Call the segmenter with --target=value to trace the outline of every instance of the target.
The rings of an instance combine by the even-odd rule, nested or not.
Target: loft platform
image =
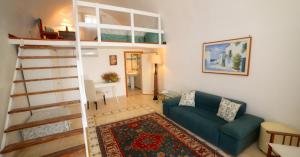
[[[138,43],[118,42],[108,42],[102,41],[101,43],[93,41],[85,41],[81,42],[81,47],[84,48],[109,47],[131,48],[163,48],[167,46],[164,44],[158,45],[160,44],[144,43]],[[22,45],[29,46],[47,46],[62,47],[66,47],[75,48],[76,44],[76,42],[75,41],[65,40],[51,40],[31,39],[23,39],[19,38],[21,39],[9,39],[9,43],[13,45],[17,45],[24,46]]]
[[[164,38],[164,32],[161,26],[161,17],[159,14],[138,10],[95,3],[83,1],[73,0],[73,9],[74,15],[76,40],[46,39],[48,40],[41,39],[23,38],[10,35],[9,40],[10,44],[22,45],[44,46],[42,45],[61,47],[78,47],[78,43],[82,48],[109,47],[136,48],[163,48],[166,46]]]

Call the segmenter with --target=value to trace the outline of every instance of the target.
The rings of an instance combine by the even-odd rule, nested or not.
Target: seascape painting
[[[245,37],[247,38],[242,38],[229,40],[225,40],[221,41],[205,43],[203,45],[203,64],[202,71],[205,73],[213,73],[226,74],[239,75],[243,75],[247,76],[249,72],[250,51],[251,49],[251,37]]]

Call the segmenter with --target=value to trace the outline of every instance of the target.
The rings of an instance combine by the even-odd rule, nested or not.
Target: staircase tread
[[[40,105],[33,106],[29,107],[25,107],[12,109],[12,110],[8,112],[9,114],[23,112],[29,111],[42,109],[61,106],[71,105],[75,104],[80,103],[80,100],[74,100],[72,101],[67,101],[55,103]]]
[[[66,56],[20,56],[17,58],[24,59],[51,59],[66,58],[76,58],[76,56],[72,55],[73,56],[69,55],[68,55]]]
[[[74,119],[79,118],[81,118],[81,113],[75,113],[77,114],[73,114],[62,116],[51,118],[46,119],[42,120],[35,121],[22,124],[20,124],[14,125],[9,127],[4,131],[5,133],[19,130],[23,129],[30,128],[42,125],[54,123],[62,121]]]
[[[62,92],[75,90],[79,90],[79,88],[77,87],[73,88],[69,88],[59,89],[54,90],[40,91],[34,92],[22,93],[12,94],[11,97],[25,96],[30,95],[46,94],[49,93]]]
[[[78,78],[78,76],[67,76],[65,77],[60,77],[46,78],[33,79],[23,80],[15,80],[14,83],[29,82],[41,81],[54,80],[65,79]]]
[[[75,153],[78,154],[76,153],[82,150],[85,150],[85,145],[83,144],[81,145],[80,145],[72,147],[59,151],[49,154],[42,156],[43,157],[58,157],[68,155]]]
[[[75,68],[78,66],[74,65],[68,65],[66,66],[53,66],[39,67],[28,67],[16,68],[16,70],[31,70],[46,69],[51,69],[66,68]]]
[[[11,152],[17,150],[25,148],[36,145],[52,141],[63,138],[73,136],[78,135],[83,133],[83,129],[81,127],[80,129],[76,129],[61,133],[59,133],[42,137],[37,138],[24,141],[16,143],[10,144],[4,147],[4,148],[0,153],[2,154]]]

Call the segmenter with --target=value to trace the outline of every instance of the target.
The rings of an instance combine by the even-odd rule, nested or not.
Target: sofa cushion
[[[229,122],[233,121],[234,120],[239,109],[241,105],[237,103],[236,103],[224,98],[222,98],[217,115],[218,116]]]
[[[234,156],[236,156],[246,148],[254,142],[255,142],[259,134],[259,131],[255,131],[248,135],[247,138],[241,139],[243,140],[238,140],[232,137],[222,133],[220,133],[219,143],[218,147],[222,149],[226,152]]]
[[[182,93],[181,100],[180,98],[179,106],[188,106],[195,107],[195,91],[190,91]]]
[[[260,127],[261,122],[263,122],[263,119],[253,115],[247,114],[244,115],[238,119],[237,119],[232,122],[228,123],[225,125],[221,127],[221,132],[235,139],[240,140],[246,138],[253,132],[257,131]]]
[[[179,107],[174,107],[170,108],[169,117],[170,118],[189,130],[207,140],[212,143],[216,145],[218,144],[219,134],[219,128],[227,122],[208,111],[196,109],[193,107],[181,106],[177,106]]]
[[[214,95],[198,91],[197,91],[195,95],[195,101],[196,105],[194,105],[198,108],[206,110],[216,114],[218,111],[219,106],[221,99],[221,97]]]
[[[196,91],[195,98],[195,107],[198,108],[206,110],[211,112],[215,114],[217,114],[222,97],[206,93],[200,91]],[[236,115],[235,119],[236,119],[242,116],[246,111],[246,103],[241,101],[236,100],[228,98],[227,99],[229,100],[236,103],[241,104],[241,105]]]

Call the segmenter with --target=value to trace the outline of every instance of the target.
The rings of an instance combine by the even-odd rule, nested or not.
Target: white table
[[[163,95],[163,100],[171,98],[175,98],[176,97],[181,96],[181,94],[175,91],[165,90],[164,90],[159,93],[162,97]]]
[[[291,146],[278,144],[270,143],[270,147],[271,146],[273,151],[282,157],[299,157],[300,155],[300,147]]]
[[[101,82],[96,82],[94,83],[95,85],[96,90],[103,91],[101,92],[107,93],[107,90],[105,89],[109,89],[112,93],[113,96],[116,100],[118,104],[119,102],[119,100],[117,96],[116,95],[116,87],[118,84],[118,82],[111,83]]]

